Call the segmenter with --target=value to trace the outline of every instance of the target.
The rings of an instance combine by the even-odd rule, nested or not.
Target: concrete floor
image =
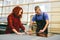
[[[50,36],[46,38],[47,37],[41,37],[29,35],[22,35],[10,34],[3,34],[5,35],[0,35],[0,40],[60,40],[60,35],[55,34],[55,35]]]

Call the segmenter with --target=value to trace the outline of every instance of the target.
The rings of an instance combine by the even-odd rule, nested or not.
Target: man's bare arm
[[[46,20],[46,24],[44,28],[42,29],[45,31],[49,24],[49,20]]]

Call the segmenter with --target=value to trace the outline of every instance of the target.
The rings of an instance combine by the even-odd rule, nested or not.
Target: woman
[[[23,9],[20,7],[19,6],[15,7],[12,11],[12,13],[8,16],[7,20],[8,18],[8,25],[6,29],[6,34],[12,33],[21,34],[20,30],[18,29],[23,29],[21,30],[25,31],[25,28],[22,24],[20,19],[21,19],[23,13]]]

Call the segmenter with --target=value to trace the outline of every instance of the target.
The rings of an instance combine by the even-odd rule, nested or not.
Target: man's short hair
[[[35,6],[35,10],[36,10],[41,7],[38,6]]]

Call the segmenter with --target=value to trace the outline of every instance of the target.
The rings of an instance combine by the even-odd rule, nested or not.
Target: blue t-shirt
[[[44,13],[44,18],[45,20],[49,20],[48,15],[48,14],[44,12],[41,12],[41,14],[37,15],[37,20],[43,20],[43,13]],[[36,15],[37,14],[35,14],[32,19],[33,22],[36,21],[36,17],[35,19]]]

